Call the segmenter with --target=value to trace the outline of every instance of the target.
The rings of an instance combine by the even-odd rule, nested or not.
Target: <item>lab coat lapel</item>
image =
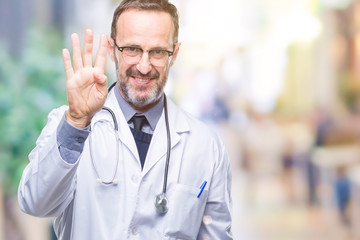
[[[140,162],[139,157],[135,141],[132,134],[130,129],[123,114],[121,109],[120,108],[117,100],[113,91],[117,89],[116,88],[112,88],[114,89],[110,92],[108,97],[104,105],[105,106],[110,108],[114,113],[116,117],[118,123],[119,131],[119,140],[130,150],[133,155],[138,161],[140,165]]]
[[[151,141],[149,149],[147,154],[143,171],[143,175],[145,175],[160,159],[164,158],[164,162],[167,152],[167,136],[165,120],[164,110],[158,122]],[[183,115],[174,103],[167,97],[168,106],[169,122],[170,132],[171,146],[171,150],[177,145],[181,138],[181,134],[185,132],[189,131],[189,127],[188,123]],[[171,156],[170,161],[171,163]]]

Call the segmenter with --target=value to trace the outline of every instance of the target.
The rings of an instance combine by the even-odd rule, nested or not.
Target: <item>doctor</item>
[[[21,209],[28,214],[40,217],[55,217],[54,228],[59,239],[89,240],[130,239],[232,239],[231,226],[231,174],[229,161],[223,143],[209,128],[180,109],[164,95],[163,90],[167,80],[169,69],[174,63],[179,52],[178,33],[178,17],[176,7],[166,0],[123,0],[114,13],[110,37],[102,35],[94,66],[92,62],[93,32],[87,29],[82,54],[78,34],[71,34],[73,51],[72,62],[68,49],[62,50],[67,82],[67,94],[68,104],[52,111],[49,115],[48,121],[29,156],[30,161],[23,173],[18,192],[18,198]],[[117,72],[117,83],[111,90],[107,90],[107,77],[103,74],[107,52],[114,62]]]

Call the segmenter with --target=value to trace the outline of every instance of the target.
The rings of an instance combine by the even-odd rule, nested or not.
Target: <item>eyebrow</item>
[[[120,47],[132,47],[139,48],[143,50],[144,50],[144,48],[137,44],[125,44]],[[159,46],[157,47],[155,47],[148,49],[149,51],[152,50],[168,50],[168,48],[167,47]]]

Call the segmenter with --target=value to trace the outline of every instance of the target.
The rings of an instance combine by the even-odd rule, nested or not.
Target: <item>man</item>
[[[101,36],[100,45],[94,66],[92,66],[92,49],[93,37],[91,29],[86,31],[82,54],[78,34],[72,34],[73,65],[68,50],[63,50],[63,55],[67,85],[68,104],[52,111],[49,115],[49,119],[29,157],[30,162],[24,171],[19,188],[18,196],[21,209],[28,214],[41,217],[55,217],[54,228],[59,239],[232,239],[231,226],[231,174],[229,161],[223,143],[207,127],[178,108],[163,93],[169,69],[173,65],[179,51],[178,34],[178,17],[176,7],[166,0],[124,0],[114,12],[111,37]],[[103,74],[107,51],[115,64],[118,78],[116,86],[107,92],[107,77]]]

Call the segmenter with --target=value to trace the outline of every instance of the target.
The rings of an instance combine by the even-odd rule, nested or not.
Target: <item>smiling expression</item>
[[[149,60],[148,53],[144,51],[143,56],[137,64],[127,64],[123,59],[120,51],[112,45],[109,50],[111,57],[115,62],[120,93],[125,100],[139,112],[145,112],[157,103],[163,92],[167,79],[169,68],[173,63],[178,52],[179,43],[174,47],[173,37],[174,27],[171,17],[168,13],[159,11],[153,11],[129,9],[123,12],[120,16],[117,25],[117,33],[116,40],[119,47],[123,46],[138,47],[145,50],[160,49],[171,51],[175,50],[174,55],[170,57],[168,63],[163,67],[154,67]]]

